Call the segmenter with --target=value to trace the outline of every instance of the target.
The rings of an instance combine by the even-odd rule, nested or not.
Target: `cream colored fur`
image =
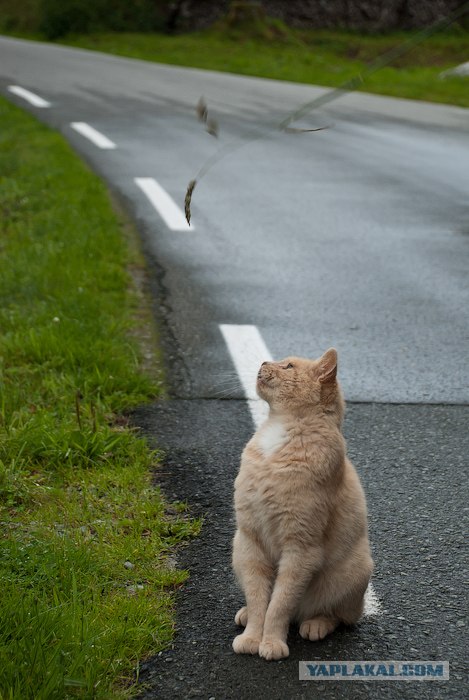
[[[264,363],[259,371],[257,389],[259,396],[270,404],[270,416],[245,447],[235,485],[235,504],[237,528],[233,544],[233,567],[246,599],[246,606],[238,611],[234,621],[246,629],[232,641],[235,652],[257,654],[269,660],[285,658],[289,653],[286,641],[290,621],[298,622],[301,636],[314,641],[322,638],[334,630],[339,623],[354,624],[362,615],[364,594],[373,569],[369,548],[365,497],[356,472],[346,455],[345,443],[341,433],[344,404],[336,378],[338,353],[332,348],[316,361],[292,357],[279,362]]]

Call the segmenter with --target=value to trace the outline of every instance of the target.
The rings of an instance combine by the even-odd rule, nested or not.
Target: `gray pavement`
[[[325,92],[322,88],[163,66],[55,46],[0,39],[0,88],[14,82],[36,91],[53,103],[49,110],[35,110],[39,117],[61,130],[126,203],[145,233],[146,247],[165,271],[164,283],[172,310],[171,328],[187,373],[188,386],[179,388],[179,395],[209,396],[218,391],[213,378],[225,373],[228,360],[217,326],[224,323],[256,324],[275,358],[290,353],[315,356],[335,344],[341,357],[342,379],[347,398],[352,401],[466,403],[469,397],[466,351],[469,339],[469,296],[467,280],[469,253],[469,110],[353,93],[302,120],[301,126],[332,126],[324,132],[297,135],[274,133],[246,145],[246,137],[277,122],[302,103]],[[182,208],[187,183],[218,147],[235,140],[244,145],[211,170],[198,186],[193,197],[193,235],[169,231],[134,182],[135,177],[154,177]],[[71,121],[87,121],[117,144],[117,150],[101,151],[69,127]],[[220,126],[220,142],[208,136],[195,117],[194,106],[202,93]]]
[[[179,554],[181,563],[190,567],[191,579],[178,600],[178,632],[173,650],[146,664],[140,678],[147,683],[146,698],[282,698],[323,697],[462,698],[465,694],[467,614],[465,608],[463,529],[467,521],[469,284],[469,110],[361,94],[350,94],[301,120],[300,127],[331,126],[327,131],[293,136],[267,130],[303,103],[325,92],[322,88],[156,65],[61,47],[0,38],[0,91],[61,132],[96,172],[100,173],[139,225],[163,343],[172,400],[134,412],[134,422],[167,451],[164,487],[171,498],[186,499],[206,518],[202,536]],[[319,644],[305,644],[292,632],[292,656],[278,665],[236,656],[231,652],[232,616],[240,599],[229,570],[232,483],[242,447],[253,429],[241,387],[222,393],[235,370],[219,329],[219,324],[255,325],[274,358],[291,353],[314,356],[333,344],[339,349],[341,379],[349,405],[346,429],[351,455],[362,477],[369,503],[372,544],[377,568],[373,586],[382,603],[382,615],[367,619],[354,630],[341,630]],[[450,660],[450,682],[299,684],[297,661],[314,658]],[[135,177],[154,177],[182,208],[187,183],[217,148],[235,139],[242,147],[216,165],[198,185],[193,198],[193,232],[170,231],[134,182]],[[74,121],[86,121],[116,143],[116,150],[100,150],[69,127]],[[220,126],[220,141],[210,138],[195,117],[194,106],[202,93]],[[50,108],[37,110],[6,90],[10,84],[18,84],[50,101]],[[249,140],[259,129],[267,134],[262,140]]]
[[[191,571],[190,581],[178,597],[177,620],[178,633],[174,648],[142,666],[140,678],[146,687],[141,700],[184,698],[263,700],[302,700],[306,698],[379,698],[457,700],[467,697],[467,546],[465,542],[469,510],[467,500],[468,406],[349,405],[344,426],[349,452],[365,485],[370,513],[370,534],[375,562],[374,586],[384,606],[379,616],[365,618],[356,629],[341,629],[321,642],[313,644],[301,639],[293,627],[289,638],[290,658],[270,664],[259,658],[235,656],[230,648],[233,636],[239,631],[232,618],[243,601],[230,569],[230,543],[233,532],[231,493],[241,450],[253,430],[242,401],[178,400],[139,409],[133,415],[133,420],[155,444],[166,451],[161,477],[156,473],[156,480],[171,498],[187,499],[205,522],[200,539],[180,551],[177,562]],[[298,682],[298,661],[317,660],[367,660],[418,659],[451,661],[449,682]]]

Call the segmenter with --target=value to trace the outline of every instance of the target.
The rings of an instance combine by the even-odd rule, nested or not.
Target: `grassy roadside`
[[[141,299],[131,283],[128,267],[139,265],[138,254],[125,239],[122,221],[115,215],[103,184],[76,158],[61,137],[1,99],[0,108],[0,386],[0,519],[2,527],[0,557],[0,698],[47,700],[66,697],[115,698],[132,696],[132,677],[140,659],[166,646],[173,633],[172,591],[182,583],[187,573],[174,570],[167,555],[177,543],[198,530],[181,505],[168,506],[151,483],[151,470],[158,458],[119,415],[122,410],[162,392],[161,378],[145,376],[140,369],[134,319],[141,311]]]
[[[215,28],[209,31],[173,36],[158,34],[129,34],[101,33],[64,38],[61,43],[151,61],[223,71],[255,76],[335,87],[363,72],[374,59],[413,36],[409,31],[383,35],[363,35],[342,31],[298,31],[282,28],[272,38],[261,34]],[[469,107],[469,77],[440,77],[441,72],[469,60],[469,32],[455,28],[434,35],[389,66],[367,78],[361,89],[368,92],[406,98],[418,99]]]

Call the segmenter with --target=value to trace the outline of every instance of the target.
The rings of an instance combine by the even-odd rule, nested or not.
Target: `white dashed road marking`
[[[69,126],[96,145],[98,148],[105,149],[116,149],[116,144],[109,139],[95,128],[84,122],[72,122]]]
[[[259,367],[263,361],[271,361],[272,357],[257,327],[252,325],[232,325],[224,324],[219,326],[245,393],[251,414],[256,428],[268,417],[268,404],[258,397],[255,391],[256,377]],[[381,605],[379,599],[370,583],[365,594],[365,616],[375,616],[381,613]]]
[[[255,390],[256,376],[262,361],[271,361],[272,358],[256,326],[248,325],[220,325],[220,329],[241,382],[251,413],[256,428],[267,418],[269,410],[267,403],[259,398]]]
[[[34,106],[40,108],[47,108],[51,106],[51,103],[45,100],[41,97],[30,91],[20,86],[14,85],[8,86],[8,91],[22,98],[27,101]]]
[[[174,231],[192,231],[196,229],[193,225],[189,226],[183,213],[170,196],[161,186],[157,181],[149,177],[140,177],[135,179],[135,183],[144,193],[170,229]]]

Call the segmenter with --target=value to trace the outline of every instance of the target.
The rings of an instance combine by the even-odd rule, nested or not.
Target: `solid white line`
[[[24,99],[34,106],[41,108],[47,108],[51,106],[51,103],[45,100],[41,97],[30,91],[26,89],[16,85],[9,85],[8,90],[12,93]]]
[[[134,179],[135,183],[143,192],[171,230],[178,231],[192,231],[196,229],[193,225],[189,226],[187,222],[184,214],[165,190],[161,187],[157,181],[149,177],[139,177]]]
[[[219,326],[240,380],[242,384],[256,430],[268,417],[269,409],[267,403],[258,398],[255,390],[256,378],[259,367],[263,361],[271,361],[272,357],[257,327],[252,325],[232,325],[224,324]],[[368,617],[379,615],[382,611],[380,602],[371,582],[365,592],[364,615]]]
[[[102,149],[116,149],[116,144],[109,139],[95,128],[84,122],[71,122],[70,127],[92,142],[98,147]]]

